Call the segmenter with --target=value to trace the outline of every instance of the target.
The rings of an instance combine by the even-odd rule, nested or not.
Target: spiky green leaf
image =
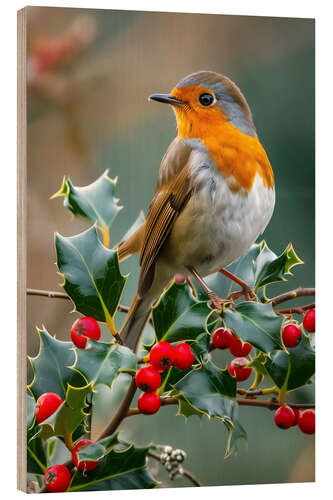
[[[275,349],[283,349],[280,332],[283,319],[281,316],[275,314],[271,304],[264,304],[257,302],[242,302],[236,305],[235,309],[227,309],[221,314],[227,327],[235,332],[239,338],[245,342],[249,342],[255,347],[264,352],[268,353]]]
[[[152,310],[153,322],[157,339],[159,341],[175,342],[188,339],[195,339],[201,334],[207,330],[209,323],[210,317],[214,314],[207,301],[199,301],[193,296],[189,287],[187,284],[178,285],[174,283],[165,291],[158,303]]]
[[[85,349],[78,349],[76,354],[75,369],[79,371],[85,378],[87,382],[91,383],[95,386],[102,383],[110,387],[118,373],[123,370],[136,372],[138,357],[128,348],[115,343],[109,343],[97,342],[89,339]]]
[[[87,316],[93,316],[96,320],[106,323],[113,328],[113,317],[117,309],[126,279],[120,272],[117,255],[115,251],[105,248],[99,240],[97,234],[96,227],[92,227],[86,231],[70,238],[56,234],[56,241],[57,263],[59,270],[64,277],[63,287],[75,305],[76,310]]]
[[[111,179],[108,175],[107,169],[98,179],[91,184],[83,187],[74,186],[70,178],[65,177],[60,189],[53,197],[64,196],[64,204],[67,209],[71,211],[74,216],[80,215],[89,219],[94,223],[96,223],[98,228],[102,230],[109,229],[115,217],[122,207],[118,205],[119,200],[114,195],[115,190],[117,183],[117,178]]]
[[[33,382],[28,386],[36,401],[40,395],[49,392],[54,392],[64,399],[67,391],[67,384],[77,387],[84,386],[86,383],[82,375],[75,371],[71,367],[74,362],[75,356],[72,342],[62,342],[51,336],[45,329],[41,330],[37,329],[40,339],[40,347],[38,355],[34,358],[30,359],[34,374]]]
[[[267,360],[265,366],[269,374],[277,386],[280,388],[285,387],[288,391],[293,390],[306,384],[311,378],[315,372],[315,352],[308,337],[303,335],[300,343],[295,347],[290,349],[289,353],[282,351],[273,351]]]
[[[85,489],[89,489],[98,490],[98,483],[104,482],[103,487],[109,488],[113,484],[108,482],[123,475],[131,473],[131,486],[134,488],[139,487],[150,488],[154,487],[156,483],[149,474],[146,468],[146,459],[148,448],[138,448],[132,446],[122,451],[117,451],[113,449],[105,456],[101,459],[97,467],[88,473],[84,473],[78,470],[73,477],[68,491],[79,491]],[[120,488],[124,487],[125,483],[116,482],[116,485]],[[142,474],[145,470],[144,480]]]

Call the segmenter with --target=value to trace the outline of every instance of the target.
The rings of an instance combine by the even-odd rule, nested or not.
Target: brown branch
[[[304,311],[315,308],[315,304],[313,301],[313,303],[302,306],[294,307],[290,308],[282,309],[275,310],[275,313],[278,314],[297,314],[301,315],[305,312]]]
[[[199,487],[203,486],[201,484],[192,473],[185,469],[183,469],[183,475],[187,477],[195,486]],[[159,461],[160,461],[160,455],[152,451],[148,451],[148,456],[149,456]]]
[[[38,296],[46,297],[51,298],[58,298],[67,300],[71,300],[69,296],[65,293],[62,292],[50,291],[35,289],[28,288],[27,291],[27,295]],[[120,304],[117,309],[121,312],[128,313],[129,309],[129,307]]]
[[[311,296],[315,296],[315,288],[308,288],[298,287],[297,289],[290,291],[275,297],[271,298],[269,302],[274,306],[275,306],[283,302],[288,301],[294,299],[298,297]]]
[[[128,410],[135,394],[137,388],[135,382],[134,378],[132,378],[127,392],[117,411],[116,412],[113,417],[101,433],[96,439],[95,442],[97,442],[105,437],[112,435],[115,431],[123,419],[127,416]]]
[[[236,400],[239,405],[250,406],[254,406],[267,408],[273,410],[279,408],[280,406],[279,402],[275,398],[271,398],[266,400],[262,400],[243,398],[237,398]],[[178,399],[173,397],[167,397],[165,398],[161,398],[161,406],[171,405],[178,404]],[[293,408],[299,408],[303,409],[308,408],[315,408],[315,404],[296,404],[290,403],[289,406]],[[139,414],[142,412],[137,408],[130,408],[125,416],[127,417]]]

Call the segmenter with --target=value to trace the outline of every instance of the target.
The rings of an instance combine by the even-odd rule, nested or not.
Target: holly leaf
[[[289,353],[284,351],[274,351],[267,359],[265,367],[276,385],[280,388],[286,388],[288,391],[296,389],[308,383],[315,371],[315,352],[308,337],[302,334],[301,342],[295,347],[290,349]]]
[[[239,406],[235,401],[232,410],[232,417],[231,415],[232,425],[230,426],[227,446],[224,458],[228,458],[233,454],[238,455],[238,443],[241,439],[247,441],[247,434],[245,430],[240,423],[238,415],[239,411]]]
[[[271,304],[264,304],[256,302],[247,302],[238,303],[234,309],[227,309],[223,311],[222,316],[227,327],[234,331],[241,340],[248,342],[261,351],[268,353],[275,349],[283,349],[280,333],[283,318],[275,314]]]
[[[98,461],[102,459],[116,444],[119,444],[118,433],[97,442],[86,446],[81,447],[77,453],[78,464],[82,461],[89,460]]]
[[[99,491],[122,490],[144,489],[148,489],[155,488],[158,484],[151,475],[146,467],[141,469],[121,474],[110,479],[93,484],[83,488],[79,491]]]
[[[120,273],[118,258],[115,251],[105,248],[99,240],[95,226],[80,234],[70,237],[66,237],[56,234],[56,241],[57,263],[60,272],[64,278],[64,282],[62,286],[73,302],[76,310],[87,316],[92,316],[97,320],[108,324],[111,331],[115,331],[113,320],[127,278]]]
[[[50,335],[46,330],[36,329],[40,339],[40,347],[38,355],[34,358],[29,358],[33,369],[34,377],[28,388],[36,400],[43,394],[47,392],[54,392],[64,399],[67,391],[67,385],[71,384],[72,386],[79,387],[87,384],[82,376],[71,368],[74,362],[75,357],[72,342],[66,342],[60,341]]]
[[[107,169],[98,179],[91,184],[83,187],[74,186],[69,177],[64,177],[62,185],[60,189],[52,198],[63,196],[65,207],[75,216],[80,215],[91,220],[102,232],[109,231],[111,225],[118,212],[123,208],[118,205],[119,200],[113,196],[117,183],[117,178],[111,179],[108,175]]]
[[[79,373],[83,375],[87,382],[95,386],[101,383],[111,387],[114,380],[118,373],[123,370],[136,372],[138,357],[128,348],[115,343],[108,343],[98,342],[88,339],[85,350],[79,348],[76,352],[76,359],[74,367]]]
[[[122,451],[117,451],[113,449],[105,456],[101,460],[96,468],[88,473],[83,474],[81,471],[77,470],[73,477],[68,491],[78,491],[84,489],[98,489],[98,483],[103,482],[104,486],[110,484],[107,482],[126,474],[131,473],[131,484],[133,488],[139,487],[152,488],[157,484],[149,474],[146,468],[146,459],[149,448],[137,448],[132,445],[128,448]],[[118,486],[126,484],[118,482]],[[143,477],[142,474],[143,471],[147,472]]]
[[[236,395],[236,379],[230,375],[227,369],[221,370],[209,361],[197,370],[193,370],[178,382],[174,386],[173,396],[177,397],[179,404],[178,414],[182,414],[186,419],[195,414],[201,418],[204,415],[217,418],[223,421],[227,428],[228,432],[228,442],[225,457],[237,452],[237,443],[239,439],[246,439],[246,433],[238,419],[238,404],[234,399]]]
[[[86,400],[87,395],[92,392],[93,389],[91,384],[89,384],[84,387],[77,388],[69,385],[66,392],[66,396],[65,400],[55,413],[54,413],[47,419],[40,423],[41,431],[41,437],[47,439],[52,436],[62,437],[65,438],[76,430],[88,415],[84,410],[88,407]]]
[[[199,301],[193,296],[189,287],[186,283],[180,285],[173,283],[164,293],[161,297],[157,305],[152,308],[152,317],[156,335],[158,341],[176,342],[181,340],[194,339],[207,330],[209,326],[208,322],[210,317],[214,313],[208,305],[208,301]]]
[[[291,243],[288,244],[286,248],[280,256],[276,256],[276,254],[269,249],[265,241],[260,242],[260,252],[256,261],[255,278],[254,290],[257,291],[259,288],[275,282],[287,281],[284,275],[292,275],[290,269],[296,265],[303,264],[295,252]]]
[[[292,275],[290,270],[296,265],[303,263],[296,254],[290,242],[279,257],[269,248],[264,240],[259,243],[255,243],[235,262],[226,268],[230,272],[245,282],[264,300],[264,295],[260,289],[271,283],[282,281],[287,281],[286,275]],[[218,272],[205,278],[206,284],[221,297],[225,297],[233,291],[239,290],[239,286],[233,281]],[[201,287],[198,287],[199,298],[205,298],[206,294]]]
[[[47,468],[47,460],[45,452],[42,441],[40,437],[36,437],[35,439],[28,439],[27,446],[27,473],[35,474],[40,475],[44,475]]]
[[[189,404],[185,398],[180,395],[177,395],[178,403],[178,410],[177,415],[182,415],[184,416],[186,420],[191,416],[197,416],[201,419],[205,414],[201,411],[195,408]]]
[[[259,352],[256,356],[248,365],[250,367],[255,368],[256,372],[264,376],[268,375],[267,369],[266,369],[265,365],[268,358],[269,357],[262,352]]]
[[[208,416],[230,421],[232,416],[232,400],[236,395],[236,378],[231,376],[227,368],[221,370],[211,362],[208,362],[199,369],[193,370],[174,385],[174,388],[178,390],[188,403],[192,406]]]

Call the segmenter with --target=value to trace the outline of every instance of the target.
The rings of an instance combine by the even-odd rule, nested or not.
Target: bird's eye
[[[202,93],[199,98],[199,102],[204,106],[210,106],[214,101],[214,97],[212,94],[208,93]]]

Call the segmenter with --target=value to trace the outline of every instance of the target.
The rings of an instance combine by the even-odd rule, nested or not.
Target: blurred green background
[[[142,209],[147,212],[161,158],[176,132],[172,110],[146,100],[152,92],[169,92],[181,78],[194,71],[211,70],[227,75],[241,87],[252,109],[259,137],[267,152],[276,176],[276,209],[264,237],[274,251],[279,254],[290,240],[306,265],[297,267],[288,287],[314,286],[314,161],[315,157],[314,128],[314,20],[239,16],[207,15],[28,7],[28,287],[49,290],[59,290],[60,277],[55,266],[54,230],[66,236],[76,234],[89,226],[86,220],[72,218],[59,199],[48,199],[59,189],[63,175],[69,175],[76,186],[89,184],[108,167],[111,177],[119,176],[117,194],[123,207],[112,228],[112,245],[117,242]],[[274,425],[272,412],[256,408],[241,408],[240,419],[248,434],[248,445],[241,443],[238,456],[223,460],[227,437],[224,424],[192,417],[188,422],[177,416],[175,407],[167,407],[153,417],[134,417],[123,422],[124,436],[143,446],[151,441],[183,448],[189,454],[185,465],[206,485],[271,483],[314,480],[314,436],[306,436],[296,429],[281,431]],[[35,326],[44,324],[50,333],[61,339],[68,339],[71,325],[76,317],[69,302],[28,296],[28,353],[35,356],[39,350]],[[107,388],[99,386],[96,396],[100,418],[92,418],[95,432],[110,415],[116,404]],[[131,272],[121,303],[129,304],[134,293],[138,276],[138,261],[134,258],[122,265],[123,273]],[[293,396],[295,401],[313,402],[314,387],[306,387]],[[119,398],[127,382],[126,376],[118,380],[114,398]],[[162,470],[163,485],[188,486],[186,479],[170,483]],[[285,285],[278,284],[271,289],[272,294],[287,290]],[[226,356],[214,353],[220,366],[224,366]],[[124,318],[118,314],[117,321],[119,326]]]

